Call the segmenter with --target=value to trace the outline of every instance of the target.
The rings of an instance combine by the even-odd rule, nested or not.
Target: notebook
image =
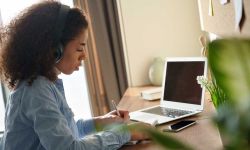
[[[204,104],[205,88],[203,88],[198,84],[196,80],[197,76],[202,76],[206,77],[207,71],[207,57],[170,57],[165,59],[165,63],[163,79],[162,84],[162,93],[160,101],[160,105],[131,112],[130,113],[130,119],[132,120],[139,121],[151,124],[155,123],[160,124],[168,122],[189,116],[197,114],[203,111]]]

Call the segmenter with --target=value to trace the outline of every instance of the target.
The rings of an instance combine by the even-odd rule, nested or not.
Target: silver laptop
[[[196,77],[202,75],[206,78],[207,70],[207,61],[206,57],[170,57],[165,59],[165,65],[162,86],[162,94],[160,102],[160,105],[135,111],[130,113],[130,119],[132,120],[139,121],[152,124],[160,124],[164,123],[189,116],[202,112],[204,103],[205,88],[201,88],[201,87],[197,82]]]

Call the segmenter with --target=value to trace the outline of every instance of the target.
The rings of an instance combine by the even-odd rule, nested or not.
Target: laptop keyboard
[[[156,107],[148,110],[146,110],[142,112],[147,112],[159,115],[161,115],[169,117],[174,118],[188,114],[193,113],[193,111],[189,111],[176,109],[168,108],[160,107],[160,110],[159,107]]]
[[[178,110],[177,109],[165,108],[161,107],[161,110],[164,115],[169,117],[173,118],[185,115],[191,113],[192,113],[192,111]]]

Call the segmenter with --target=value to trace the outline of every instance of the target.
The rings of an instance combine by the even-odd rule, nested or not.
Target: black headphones
[[[54,54],[56,62],[57,63],[61,60],[63,53],[63,46],[61,42],[62,34],[65,24],[68,13],[70,9],[70,7],[62,4],[61,3],[60,7],[57,20],[56,24],[55,29],[56,38],[58,43],[56,50]]]

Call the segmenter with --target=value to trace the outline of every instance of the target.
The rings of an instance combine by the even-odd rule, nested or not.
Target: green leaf
[[[131,124],[128,126],[123,126],[125,130],[136,131],[143,132],[147,134],[151,139],[160,145],[164,148],[174,150],[191,150],[193,149],[180,141],[176,139],[175,138],[168,135],[167,134],[157,130],[156,128],[146,127],[139,124]]]
[[[193,149],[188,146],[182,143],[174,138],[169,136],[170,135],[164,134],[162,132],[152,129],[150,129],[146,128],[148,129],[144,129],[153,140],[158,143],[165,148],[173,149],[174,150],[176,149],[181,150],[179,149],[186,150],[191,150]]]
[[[246,39],[219,39],[221,40],[216,40],[210,43],[209,44],[209,53],[208,58],[210,67],[218,85],[223,89],[230,100],[244,100],[250,97],[250,44],[250,40]]]
[[[211,98],[214,105],[216,109],[218,105],[218,100],[217,95],[213,94],[211,94]]]

